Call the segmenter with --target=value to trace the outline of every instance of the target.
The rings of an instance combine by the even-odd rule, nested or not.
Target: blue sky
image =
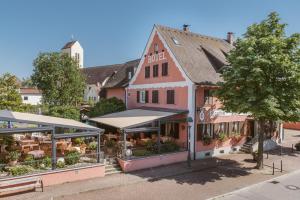
[[[32,62],[39,52],[59,51],[64,44],[71,40],[71,35],[81,43],[85,51],[85,66],[92,66],[119,63],[140,57],[145,46],[151,30],[154,24],[160,24],[172,27],[179,28],[185,23],[190,24],[193,32],[224,38],[229,30],[240,36],[245,32],[247,26],[263,19],[272,11],[277,11],[284,22],[288,23],[287,33],[300,32],[300,0],[253,0],[249,1],[237,0],[184,0],[180,1],[172,0],[102,0],[27,0],[0,0],[0,74],[7,72],[13,73],[19,77],[27,77],[31,75],[33,67]]]

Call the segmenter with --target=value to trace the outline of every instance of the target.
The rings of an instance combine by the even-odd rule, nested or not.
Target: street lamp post
[[[191,127],[189,123],[192,123],[193,121],[194,120],[190,117],[188,117],[187,120],[188,127],[187,131],[188,129],[188,135],[187,133],[188,139],[188,147],[187,145],[188,149],[188,153],[187,160],[188,167],[191,167],[191,156],[190,141],[190,137],[191,139],[190,134],[190,129]]]

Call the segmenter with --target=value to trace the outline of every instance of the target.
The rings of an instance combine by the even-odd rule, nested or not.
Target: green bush
[[[58,168],[64,168],[65,167],[65,163],[62,161],[58,161],[56,165]]]
[[[219,140],[223,142],[223,140],[224,142],[227,136],[226,133],[219,133],[218,138]]]
[[[80,112],[79,108],[71,106],[50,106],[47,113],[46,114],[51,116],[64,118],[77,120],[78,122],[80,119]]]
[[[136,157],[145,156],[149,156],[154,154],[150,151],[143,149],[140,150],[133,150],[133,156],[138,156]]]
[[[158,151],[158,147],[157,142],[155,142],[151,140],[150,140],[145,143],[145,144],[147,151],[152,151],[150,152],[157,153]]]
[[[76,145],[80,145],[84,143],[84,138],[82,137],[78,137],[80,138],[76,138],[72,139],[73,143]]]
[[[20,153],[16,151],[12,151],[8,153],[7,158],[9,161],[15,161],[19,159],[20,155]]]
[[[19,176],[24,175],[33,171],[32,167],[24,165],[19,165],[9,168],[9,171],[12,176]]]
[[[211,144],[212,140],[212,138],[208,135],[204,135],[203,138],[203,144],[205,145],[207,145]]]
[[[73,165],[79,162],[80,158],[80,153],[76,151],[71,151],[67,153],[65,157],[65,163],[68,165]]]
[[[113,140],[108,140],[105,145],[107,148],[114,148],[116,146],[116,142]]]
[[[46,168],[47,168],[51,167],[52,163],[51,162],[51,158],[48,156],[47,156],[43,158],[41,162],[44,166]]]
[[[88,148],[92,150],[96,150],[97,148],[97,142],[94,141],[94,142],[89,143]]]
[[[36,166],[36,163],[34,158],[33,155],[26,155],[26,157],[24,159],[24,164],[27,165],[34,167]]]
[[[162,153],[173,152],[177,151],[181,148],[173,141],[166,141],[161,147],[161,151]]]
[[[96,103],[94,107],[91,108],[89,115],[91,117],[95,117],[111,113],[118,112],[126,110],[126,106],[122,100],[118,99],[115,97],[107,99],[102,99],[97,103]]]

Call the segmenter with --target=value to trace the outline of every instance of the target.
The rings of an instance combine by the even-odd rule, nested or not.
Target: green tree
[[[269,14],[267,18],[260,23],[251,25],[247,30],[242,39],[238,39],[236,43],[236,48],[231,51],[227,58],[231,66],[225,69],[222,75],[224,82],[219,84],[220,88],[216,93],[223,104],[225,110],[240,113],[251,113],[255,120],[257,120],[260,126],[257,166],[260,170],[263,166],[262,162],[263,158],[263,145],[264,135],[270,128],[274,121],[296,121],[300,119],[300,49],[299,51],[300,38],[300,34],[293,34],[288,37],[285,33],[286,24],[280,23],[280,19],[277,13],[274,12]]]
[[[53,53],[41,53],[34,61],[34,72],[31,78],[33,82],[39,89],[43,91],[43,103],[52,106],[77,106],[81,101],[83,96],[83,92],[85,87],[85,80],[80,70],[77,62],[66,54],[55,52]]]
[[[21,85],[23,87],[34,87],[34,85],[31,78],[29,77],[27,78],[22,78]]]
[[[20,106],[22,103],[21,94],[20,96],[19,89],[20,87],[17,80],[16,76],[7,73],[1,76],[0,77],[0,109],[17,110]]]
[[[56,117],[60,117],[64,118],[73,119],[79,121],[80,119],[80,112],[78,108],[73,106],[50,106],[47,114],[48,115]]]
[[[126,108],[126,107],[123,101],[114,97],[113,98],[105,99],[103,99],[96,103],[94,107],[93,106],[89,114],[90,117],[95,117],[111,113],[116,112],[124,111]]]

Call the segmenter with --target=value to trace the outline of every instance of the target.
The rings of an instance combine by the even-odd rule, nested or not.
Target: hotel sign
[[[165,53],[166,52],[159,52],[161,53],[150,55],[148,57],[148,64],[150,64],[154,62],[157,62],[162,60],[166,60]]]

